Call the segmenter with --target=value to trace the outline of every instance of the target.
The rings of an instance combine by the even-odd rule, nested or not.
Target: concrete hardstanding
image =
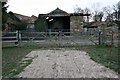
[[[33,51],[26,56],[26,58],[32,58],[33,60],[33,61],[30,65],[25,68],[23,72],[22,72],[18,75],[15,77],[30,78],[118,78],[117,73],[97,63],[90,59],[86,52],[75,50],[68,50],[63,49],[59,50],[39,50]]]

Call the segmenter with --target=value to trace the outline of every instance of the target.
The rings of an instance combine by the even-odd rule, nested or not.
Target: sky
[[[12,11],[14,13],[18,13],[23,15],[30,16],[34,15],[37,16],[40,14],[46,14],[52,11],[58,7],[59,8],[69,13],[74,13],[74,8],[77,6],[83,9],[87,7],[91,9],[94,9],[96,6],[98,9],[102,9],[102,7],[107,6],[111,6],[117,3],[119,0],[8,0],[7,6],[8,4],[9,6],[7,11],[9,11],[7,12]]]

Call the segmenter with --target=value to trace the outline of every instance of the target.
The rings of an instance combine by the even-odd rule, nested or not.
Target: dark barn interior
[[[51,16],[53,17],[48,17],[47,19],[48,29],[54,32],[62,31],[63,32],[69,32],[70,30],[70,16]]]

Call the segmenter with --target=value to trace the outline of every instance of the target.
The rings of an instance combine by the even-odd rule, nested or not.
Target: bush
[[[36,31],[42,32],[46,32],[47,30],[47,24],[46,17],[42,16],[39,16],[37,20],[35,22],[35,27]]]
[[[22,21],[15,16],[13,12],[9,12],[9,17],[13,19],[15,23],[15,30],[25,30],[27,27],[27,22],[23,21]]]
[[[8,6],[7,7],[4,5],[8,4],[6,2],[2,2],[2,24],[5,24],[8,18],[7,8]]]
[[[27,23],[23,21],[19,21],[21,22],[17,22],[16,25],[15,29],[18,30],[26,30],[27,26]]]

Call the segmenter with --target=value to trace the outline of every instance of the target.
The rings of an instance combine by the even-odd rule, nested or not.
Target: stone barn
[[[56,8],[56,9],[47,14],[38,14],[41,16],[45,16],[46,18],[47,23],[48,27],[48,30],[53,31],[61,31],[65,32],[76,31],[82,31],[83,29],[83,16],[89,16],[90,14],[76,13],[68,13],[58,8]]]

